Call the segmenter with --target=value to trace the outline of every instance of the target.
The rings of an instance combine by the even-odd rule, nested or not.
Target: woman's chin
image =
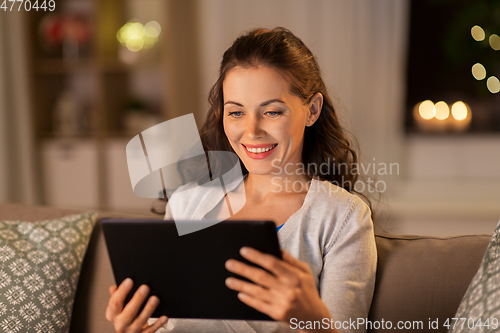
[[[247,169],[250,174],[257,175],[273,175],[272,172],[272,168],[251,168],[253,167],[249,168],[247,166]]]
[[[252,161],[248,162],[244,164],[249,173],[256,175],[270,175],[272,176],[276,174],[276,168],[275,168],[270,164],[272,163],[267,163],[263,165],[265,163],[256,163]]]

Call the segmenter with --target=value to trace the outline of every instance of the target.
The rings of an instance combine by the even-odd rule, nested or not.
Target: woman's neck
[[[264,200],[270,197],[294,194],[306,194],[309,188],[311,178],[306,175],[300,174],[285,175],[283,174],[270,174],[262,175],[249,173],[245,180],[245,190],[247,197],[251,196],[256,201]]]

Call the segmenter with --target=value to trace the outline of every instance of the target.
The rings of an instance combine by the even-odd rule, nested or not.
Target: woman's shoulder
[[[314,196],[311,202],[309,212],[310,220],[315,223],[307,223],[309,228],[313,229],[318,228],[322,230],[321,235],[323,242],[327,248],[331,247],[339,239],[346,239],[362,235],[371,239],[373,236],[373,224],[371,216],[371,210],[367,203],[356,194],[351,193],[344,189],[327,181],[322,181],[318,180],[313,184]]]
[[[371,210],[367,203],[361,199],[358,195],[349,192],[343,188],[336,185],[328,181],[314,179],[311,184],[311,188],[313,192],[311,197],[308,201],[309,210],[311,215],[318,216],[323,219],[327,220],[331,223],[340,223],[353,219],[358,220],[367,220],[371,221]]]
[[[343,206],[351,204],[358,206],[359,205],[368,205],[356,194],[354,194],[335,184],[331,182],[324,180],[313,179],[311,183],[311,188],[313,191],[315,199],[319,203],[323,203],[338,206]]]
[[[350,239],[355,239],[358,237],[372,237],[373,233],[373,224],[371,218],[371,211],[367,204],[355,194],[351,193],[340,187],[327,181],[313,179],[307,196],[304,205],[292,221],[293,228],[284,226],[281,232],[280,239],[283,243],[290,247],[296,246],[302,242],[304,238],[307,239],[304,246],[309,249],[308,252],[320,251],[317,253],[324,253],[325,249],[330,249],[335,244],[340,244],[343,240]]]

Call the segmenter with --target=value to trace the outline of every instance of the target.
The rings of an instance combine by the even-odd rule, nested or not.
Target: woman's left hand
[[[292,318],[299,320],[320,320],[331,317],[328,309],[319,296],[313,275],[308,264],[297,259],[284,250],[282,252],[283,260],[248,247],[243,247],[240,252],[244,258],[266,269],[266,270],[248,265],[236,260],[231,259],[226,262],[226,268],[232,272],[249,279],[252,283],[231,277],[226,279],[226,285],[231,289],[238,291],[238,297],[241,301],[276,320],[283,321],[289,323]]]

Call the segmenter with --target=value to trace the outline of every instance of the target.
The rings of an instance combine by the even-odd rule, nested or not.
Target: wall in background
[[[0,201],[12,201],[34,203],[40,200],[40,195],[37,179],[37,166],[34,159],[34,149],[31,110],[32,106],[28,97],[31,89],[28,78],[27,55],[27,46],[25,42],[26,27],[23,12],[5,12],[1,10],[0,15],[0,143]]]
[[[358,139],[361,149],[361,161],[368,170],[375,164],[376,180],[383,182],[385,190],[380,197],[371,192],[378,219],[378,224],[383,232],[398,233],[448,235],[493,231],[500,216],[500,153],[500,138],[495,136],[429,137],[408,136],[404,134],[405,80],[408,37],[409,1],[315,1],[313,5],[305,1],[243,1],[216,0],[199,2],[201,67],[202,91],[207,92],[216,79],[218,67],[223,53],[235,38],[244,31],[260,26],[268,27],[285,26],[300,37],[317,57],[326,84],[344,123]],[[381,163],[385,165],[397,164],[399,169],[392,169],[392,174],[384,175]],[[206,94],[199,96],[200,110],[207,110]],[[372,177],[374,172],[368,172],[368,177]]]
[[[500,217],[500,155],[497,150],[500,145],[500,138],[495,136],[431,137],[405,136],[403,130],[405,67],[409,2],[405,0],[314,1],[284,0],[269,1],[188,0],[167,2],[166,45],[170,46],[166,53],[165,66],[170,75],[167,83],[169,94],[169,118],[194,111],[199,126],[207,109],[208,90],[215,81],[219,64],[224,51],[241,32],[259,26],[285,26],[303,39],[317,57],[326,83],[342,120],[358,139],[362,150],[361,158],[364,163],[379,163],[397,163],[399,167],[397,174],[376,176],[387,185],[379,202],[375,196],[374,203],[379,217],[378,224],[393,233],[448,235],[460,233],[491,232]],[[10,14],[6,19],[0,15],[0,43],[10,46],[0,49],[0,127],[26,135],[15,139],[6,131],[0,133],[0,201],[36,202],[36,172],[29,168],[38,168],[31,160],[33,154],[29,126],[30,120],[26,95],[29,85],[23,77],[26,70],[23,57],[13,57],[14,54],[24,54],[23,37],[13,37],[22,30],[22,20]],[[20,27],[15,33],[6,33],[12,21]],[[14,190],[11,184],[24,184]],[[11,74],[15,67],[17,75]]]

